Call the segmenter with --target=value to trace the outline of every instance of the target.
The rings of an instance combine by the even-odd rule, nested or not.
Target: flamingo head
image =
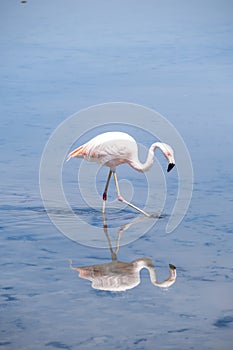
[[[174,152],[172,148],[172,147],[165,143],[161,143],[161,149],[168,162],[168,165],[167,172],[169,172],[174,168],[175,164],[174,156]]]

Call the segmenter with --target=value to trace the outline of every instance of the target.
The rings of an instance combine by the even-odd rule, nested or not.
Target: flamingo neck
[[[167,288],[171,286],[171,285],[175,283],[176,279],[176,269],[173,265],[169,265],[169,277],[163,281],[160,281],[162,282],[157,281],[156,276],[155,268],[151,266],[148,266],[147,269],[149,270],[150,278],[152,284],[161,288]]]
[[[149,272],[151,283],[155,286],[157,286],[161,288],[167,288],[174,284],[176,280],[176,268],[174,265],[170,264],[169,265],[169,277],[163,281],[159,282],[160,281],[157,281],[156,275],[155,268],[151,260],[152,259],[145,258],[141,258],[143,259],[138,259],[134,261],[134,263],[137,267],[138,271],[140,272],[141,269],[146,268]]]
[[[136,170],[140,172],[145,172],[149,170],[152,166],[154,162],[154,153],[156,149],[156,148],[160,148],[162,151],[161,146],[162,145],[160,142],[156,142],[151,145],[149,149],[147,158],[145,163],[141,163],[138,159],[130,162],[130,165]]]

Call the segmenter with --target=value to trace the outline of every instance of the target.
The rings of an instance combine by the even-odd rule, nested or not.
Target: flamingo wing
[[[134,139],[129,135],[125,133],[119,132],[108,132],[99,135],[95,137],[85,144],[79,147],[73,151],[68,155],[68,159],[75,157],[82,157],[89,161],[94,162],[114,168],[119,164],[128,163],[133,157],[137,152],[137,145]]]

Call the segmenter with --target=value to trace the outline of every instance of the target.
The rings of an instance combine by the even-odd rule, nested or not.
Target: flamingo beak
[[[168,165],[167,172],[170,172],[172,170],[175,165],[174,163],[169,163]]]

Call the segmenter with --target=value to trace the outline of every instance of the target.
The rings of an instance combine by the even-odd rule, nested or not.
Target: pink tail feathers
[[[69,154],[67,158],[67,162],[70,158],[77,157],[82,157],[86,155],[86,150],[84,146],[81,146],[77,148],[71,152]]]

